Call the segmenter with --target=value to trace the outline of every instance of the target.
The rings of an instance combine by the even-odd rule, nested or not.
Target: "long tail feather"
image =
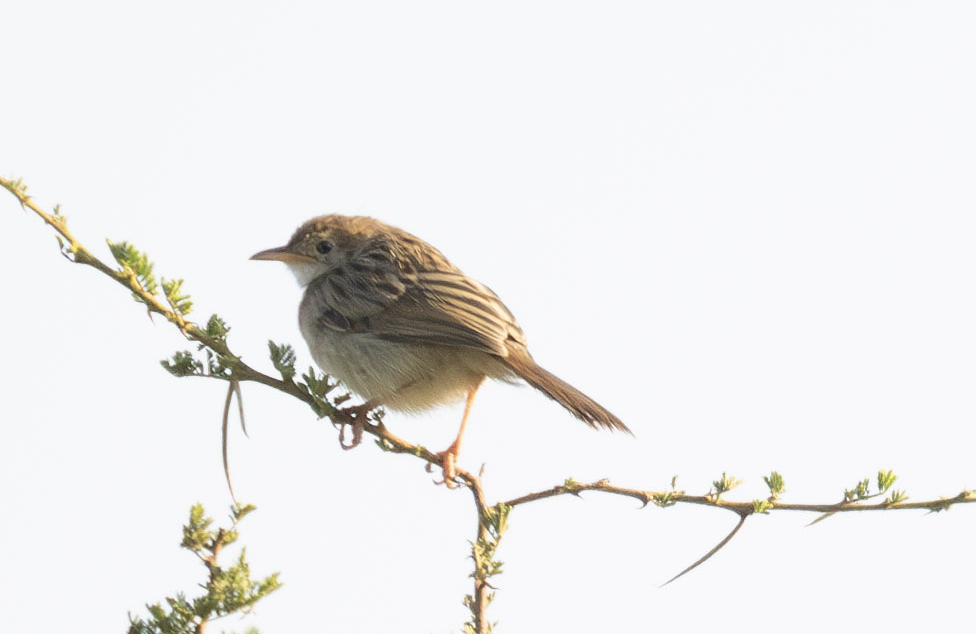
[[[527,359],[514,355],[515,358],[505,358],[504,362],[510,366],[522,379],[561,405],[585,423],[594,428],[616,429],[632,434],[628,427],[616,416],[574,387],[535,363],[531,358]]]

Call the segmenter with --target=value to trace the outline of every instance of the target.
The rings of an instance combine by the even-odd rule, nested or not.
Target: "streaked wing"
[[[306,296],[314,305],[321,316],[319,321],[324,326],[337,331],[362,330],[373,316],[386,310],[404,296],[408,289],[408,283],[394,272],[383,266],[375,266],[353,261],[316,280],[307,289]]]
[[[509,340],[524,345],[524,337],[514,318],[498,297],[488,288],[469,278],[442,259],[427,262],[440,270],[418,271],[401,260],[387,244],[378,242],[368,245],[348,262],[308,285],[305,300],[313,305],[320,325],[338,332],[367,332],[391,341],[433,343],[470,348],[505,357]]]
[[[386,310],[371,316],[369,330],[380,336],[393,341],[420,341],[471,348],[504,357],[508,355],[507,343],[510,339],[524,346],[524,337],[514,318],[498,297],[489,289],[458,272],[417,272],[404,294]]]

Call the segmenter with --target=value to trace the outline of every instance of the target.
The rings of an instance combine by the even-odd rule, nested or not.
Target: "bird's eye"
[[[325,254],[331,251],[334,245],[330,242],[325,240],[321,240],[316,245],[316,250],[321,254]]]

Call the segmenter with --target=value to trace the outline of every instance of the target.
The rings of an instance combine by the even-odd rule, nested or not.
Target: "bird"
[[[555,401],[588,426],[633,433],[617,416],[565,381],[538,365],[528,351],[526,338],[512,313],[491,289],[463,273],[436,248],[403,230],[370,217],[333,214],[312,218],[298,228],[285,246],[259,251],[250,259],[280,261],[287,265],[304,290],[299,309],[299,328],[317,365],[365,401],[348,410],[360,422],[374,408],[416,413],[441,405],[464,401],[464,411],[456,438],[446,450],[438,453],[443,469],[441,484],[454,488],[457,458],[476,392],[487,378],[511,382],[521,379]],[[363,431],[361,424],[351,446],[357,445]]]

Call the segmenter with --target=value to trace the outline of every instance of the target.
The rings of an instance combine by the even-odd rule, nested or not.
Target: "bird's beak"
[[[257,253],[250,257],[251,260],[262,260],[279,261],[288,264],[306,264],[317,263],[313,257],[293,252],[288,246],[265,250]]]

